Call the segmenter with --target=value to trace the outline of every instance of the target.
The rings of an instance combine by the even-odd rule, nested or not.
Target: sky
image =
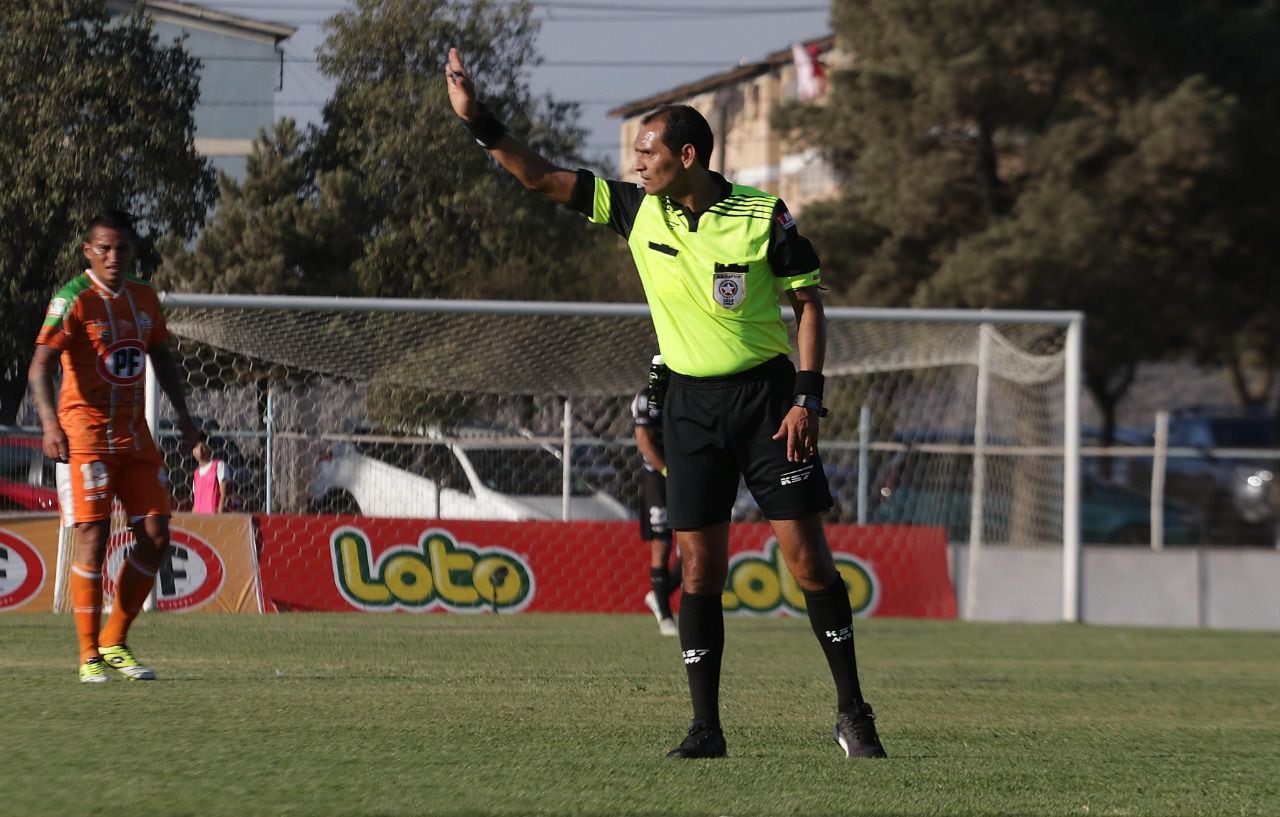
[[[585,155],[617,159],[619,119],[607,116],[608,109],[728,69],[742,61],[756,61],[797,41],[829,34],[829,0],[539,0],[534,0],[535,16],[542,23],[536,47],[545,62],[528,77],[532,91],[581,105],[581,122],[588,131]],[[297,26],[299,31],[283,45],[286,61],[283,88],[277,95],[277,114],[306,122],[318,121],[320,108],[333,86],[315,65],[315,52],[324,40],[323,20],[351,5],[343,0],[186,0],[212,9]]]

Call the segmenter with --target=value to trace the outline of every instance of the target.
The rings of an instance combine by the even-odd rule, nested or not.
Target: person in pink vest
[[[192,490],[193,500],[193,511],[197,513],[221,513],[225,508],[227,493],[227,466],[223,461],[213,458],[211,447],[202,439],[193,446],[193,453],[198,465],[193,476]]]

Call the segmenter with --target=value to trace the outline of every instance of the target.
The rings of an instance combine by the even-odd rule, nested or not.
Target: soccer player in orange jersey
[[[90,683],[109,680],[108,666],[135,680],[153,680],[156,673],[139,663],[126,644],[126,635],[151,590],[169,545],[170,498],[163,458],[152,437],[145,418],[145,363],[149,354],[157,381],[174,406],[179,427],[190,446],[198,440],[197,430],[189,414],[175,363],[166,343],[168,333],[154,288],[131,274],[137,238],[127,214],[112,212],[91,219],[82,250],[91,267],[58,291],[49,305],[28,374],[31,391],[43,430],[43,447],[47,457],[70,465],[75,531],[75,552],[69,581],[80,648],[80,681]],[[113,498],[125,507],[136,541],[119,569],[114,605],[105,626],[101,625],[102,579]],[[60,361],[63,376],[55,408],[54,375]]]

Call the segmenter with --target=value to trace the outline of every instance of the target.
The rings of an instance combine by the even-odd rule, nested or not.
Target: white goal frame
[[[1074,311],[973,310],[826,307],[828,321],[956,323],[995,327],[1005,324],[1040,324],[1065,331],[1061,445],[1039,453],[1062,457],[1062,621],[1081,621],[1081,533],[1080,529],[1081,417],[1084,313]],[[182,307],[243,310],[465,314],[508,316],[648,317],[650,311],[645,304],[310,297],[161,293],[162,304],[173,309]],[[962,614],[971,618],[977,599],[977,568],[982,547],[982,512],[984,493],[986,371],[981,350],[978,367],[979,399],[974,430],[974,472],[970,540],[968,551]],[[153,376],[149,381],[148,418],[155,430],[159,389]],[[564,441],[566,455],[571,441],[566,430]],[[267,484],[268,510],[272,488]],[[979,350],[991,348],[985,341]]]

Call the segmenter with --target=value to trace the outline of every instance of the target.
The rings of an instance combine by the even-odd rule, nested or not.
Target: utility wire
[[[600,13],[709,14],[728,16],[739,16],[745,13],[768,14],[772,15],[830,11],[830,3],[806,3],[799,5],[790,5],[780,2],[746,5],[739,3],[715,5],[613,3],[599,2],[592,0],[533,0],[529,3],[533,8],[551,11],[560,10],[587,11]],[[339,13],[345,11],[354,11],[353,5],[345,2],[334,5],[318,4],[313,2],[294,5],[277,3],[235,2],[208,2],[208,6],[217,10],[250,10],[260,14],[269,14],[294,11]],[[499,5],[512,5],[512,3],[499,3]]]
[[[680,68],[733,67],[733,64],[723,60],[547,60],[535,65],[528,65],[528,69],[543,68],[618,67],[623,68],[652,67],[661,68]],[[206,55],[194,54],[197,58],[205,62],[256,63],[280,64],[281,57],[245,57]],[[304,65],[318,65],[318,60],[293,57],[286,57],[282,60],[285,64]]]

